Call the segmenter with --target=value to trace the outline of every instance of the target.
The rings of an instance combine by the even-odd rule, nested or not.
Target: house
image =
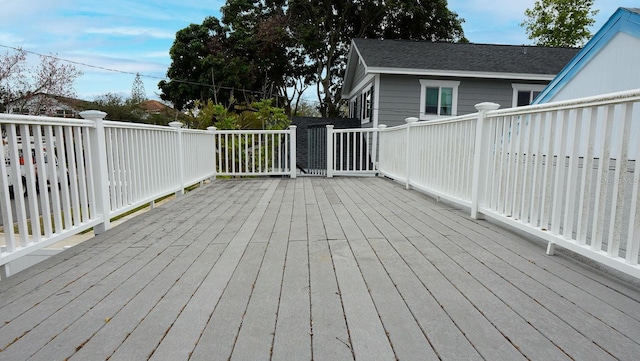
[[[62,96],[43,93],[35,93],[13,101],[7,104],[5,111],[12,114],[39,115],[68,118],[79,118],[79,112],[85,109],[91,108],[90,102],[78,99]]]
[[[417,117],[421,120],[432,120],[452,116],[476,113],[475,104],[486,101],[497,102],[504,108],[530,104],[539,93],[578,52],[578,48],[563,48],[462,43],[446,43],[399,40],[352,39],[341,97],[349,102],[349,117],[359,118],[364,126],[377,127],[378,123],[390,126],[403,124],[406,117]]]
[[[604,25],[568,63],[542,92],[534,103],[544,103],[578,98],[640,88],[640,8],[619,8]]]
[[[153,114],[165,114],[171,115],[175,114],[175,110],[172,108],[156,100],[145,100],[138,105],[143,110],[148,114],[152,115]]]

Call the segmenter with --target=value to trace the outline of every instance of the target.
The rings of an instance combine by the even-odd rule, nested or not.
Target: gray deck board
[[[309,289],[308,248],[306,241],[290,241],[288,246],[279,304],[273,348],[273,359],[311,359],[311,339],[312,335],[311,328]]]
[[[247,249],[207,324],[190,357],[197,360],[208,360],[213,354],[222,359],[228,359],[232,354],[234,343],[241,325],[243,316],[246,310],[252,291],[266,248],[266,243],[261,242],[248,245]],[[128,356],[121,359],[134,359]]]
[[[563,360],[637,360],[640,353],[640,289],[634,284],[605,274],[561,252],[552,258],[544,254],[544,245],[485,221],[471,220],[465,212],[390,181],[376,178],[292,179],[219,180],[133,219],[14,276],[0,282],[0,360],[75,360],[98,359],[125,360],[460,360]]]
[[[343,241],[330,241],[330,247],[339,286],[339,290],[343,305],[351,342],[351,346],[356,359],[367,360],[394,360],[395,356],[387,335],[374,303],[368,290],[354,256],[347,240]]]
[[[283,273],[289,235],[289,226],[292,215],[291,205],[293,201],[293,192],[284,192],[288,189],[286,182],[282,182],[278,186],[274,195],[273,205],[277,215],[273,232],[270,237],[260,270],[237,338],[231,358],[237,360],[268,360],[271,354],[281,290]]]

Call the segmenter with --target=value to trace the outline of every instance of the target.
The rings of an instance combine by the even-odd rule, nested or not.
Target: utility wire
[[[19,48],[0,44],[0,47],[10,49],[17,51],[23,51],[26,53],[48,58],[54,59],[78,65],[106,71],[115,72],[123,74],[127,74],[147,78],[162,80],[166,80],[172,82],[195,85],[228,90],[240,90],[235,88],[220,86],[216,87],[212,84],[185,80],[173,79],[169,78],[143,74],[115,69],[93,65],[85,63],[62,58],[52,55],[43,54]],[[255,93],[265,93],[261,91],[245,90],[243,91],[249,91]]]
[[[63,58],[49,54],[49,55],[27,50],[20,48],[0,44],[0,47],[10,49],[17,51],[23,51],[26,53],[62,61],[81,66],[107,71],[143,77],[143,78],[147,78],[179,83],[207,87],[222,90],[220,89],[262,94],[265,95],[269,94],[263,91],[249,90],[223,86],[215,86],[214,84],[197,82],[193,81],[176,79],[172,79],[165,77],[161,77],[150,75],[142,74],[138,72],[131,72],[84,63]]]

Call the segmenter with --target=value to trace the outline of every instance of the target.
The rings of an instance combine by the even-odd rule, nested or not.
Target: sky
[[[208,16],[220,17],[220,8],[225,4],[223,0],[0,0],[0,54],[14,51],[10,48],[20,47],[27,51],[38,54],[53,55],[72,62],[84,73],[74,83],[78,98],[90,100],[107,93],[116,93],[129,98],[136,73],[140,73],[148,99],[159,99],[158,82],[165,78],[167,70],[171,63],[169,52],[177,32],[192,23],[199,24]],[[524,19],[524,10],[534,6],[535,0],[448,0],[448,8],[464,19],[463,28],[466,37],[473,43],[508,44],[516,45],[531,44],[520,24]],[[594,34],[607,20],[618,7],[640,7],[640,0],[595,0],[593,8],[600,10],[596,17],[596,23],[591,30]],[[38,62],[38,56],[30,53],[29,58],[31,62]]]

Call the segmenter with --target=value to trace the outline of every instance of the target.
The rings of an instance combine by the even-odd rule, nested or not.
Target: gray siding
[[[511,80],[474,79],[473,79],[462,79],[458,91],[458,115],[463,115],[477,112],[474,105],[484,102],[492,102],[500,104],[500,108],[507,108],[511,107],[513,96],[513,89],[511,84],[515,82]]]
[[[355,57],[349,60],[352,61],[356,64],[350,64],[346,71],[347,73],[345,79],[351,80],[343,85],[343,95],[347,95],[356,90],[356,86],[363,80],[366,75],[365,68],[363,64],[358,62],[359,58]]]
[[[494,102],[500,104],[501,108],[507,108],[511,107],[513,95],[512,83],[547,84],[543,82],[525,82],[516,80],[504,79],[444,78],[429,78],[422,76],[390,75],[381,75],[379,92],[380,100],[378,124],[384,124],[388,126],[394,126],[404,124],[404,119],[408,117],[419,117],[420,91],[420,79],[448,80],[461,81],[458,90],[458,116],[476,112],[475,105],[482,102]]]
[[[354,81],[352,84],[352,89],[356,89],[354,88],[362,81],[365,76],[365,69],[363,64],[358,64],[355,69],[355,74]]]
[[[378,124],[384,124],[390,127],[393,126],[404,124],[404,120],[408,117],[419,117],[420,88],[420,84],[417,77],[413,76],[395,75],[381,75],[380,80],[380,89],[377,89],[380,103],[378,107],[379,111],[378,118]]]

